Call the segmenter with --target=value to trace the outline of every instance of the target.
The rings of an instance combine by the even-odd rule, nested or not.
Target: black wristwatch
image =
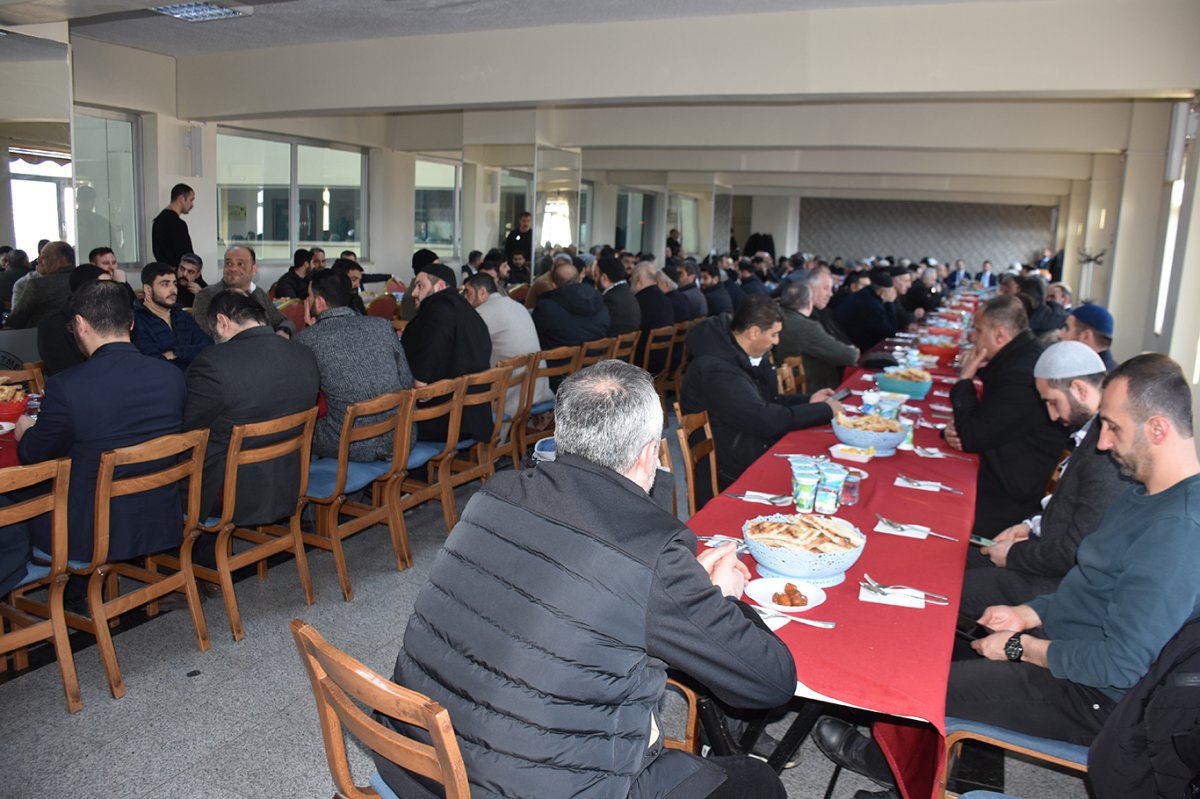
[[[1008,660],[1012,662],[1017,662],[1021,661],[1023,654],[1023,646],[1021,642],[1021,633],[1016,633],[1005,643],[1004,650],[1005,654]]]

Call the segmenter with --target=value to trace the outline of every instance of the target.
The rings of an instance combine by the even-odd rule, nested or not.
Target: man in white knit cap
[[[1062,341],[1047,348],[1037,360],[1034,370],[1035,384],[1050,417],[1071,430],[1075,448],[1060,466],[1056,490],[1043,499],[1043,512],[1004,530],[994,537],[994,544],[969,553],[960,612],[974,620],[990,605],[1019,605],[1041,594],[1051,593],[1074,564],[1079,542],[1096,528],[1107,506],[1121,493],[1127,482],[1108,453],[1096,450],[1100,429],[1097,416],[1106,369],[1100,357],[1089,347],[1076,341]]]

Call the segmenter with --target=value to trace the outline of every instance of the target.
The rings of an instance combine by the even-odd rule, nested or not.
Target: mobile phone
[[[832,395],[832,399],[836,401],[840,401],[846,398],[852,394],[851,390],[847,388],[843,388]]]
[[[989,547],[994,545],[995,541],[992,539],[975,535],[971,535],[969,540],[971,544],[983,547]]]
[[[960,638],[969,641],[979,640],[990,635],[992,631],[981,625],[976,620],[960,614],[956,623],[955,635]]]

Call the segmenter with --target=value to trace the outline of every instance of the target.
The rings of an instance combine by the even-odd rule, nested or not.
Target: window
[[[414,240],[415,248],[428,248],[444,258],[456,256],[456,212],[459,181],[459,165],[423,160],[417,160],[415,166],[415,199]]]
[[[593,244],[591,238],[592,204],[594,185],[592,181],[582,181],[580,186],[579,213],[579,251],[583,252],[589,249]]]
[[[670,194],[668,204],[668,217],[667,224],[668,230],[675,229],[680,231],[680,241],[685,255],[694,255],[700,250],[699,237],[699,203],[695,197],[677,194]]]
[[[500,207],[499,218],[501,222],[499,237],[496,246],[503,248],[508,235],[518,227],[520,213],[532,212],[533,177],[529,173],[506,169],[502,171],[500,194]]]
[[[73,204],[71,159],[69,153],[45,151],[14,147],[8,150],[14,238],[13,246],[26,252],[31,261],[37,256],[37,244],[40,239],[75,241],[75,218],[66,212]]]
[[[89,251],[97,247],[112,247],[120,263],[140,265],[143,260],[140,256],[139,211],[139,182],[137,174],[138,124],[136,117],[96,111],[75,114],[74,121],[75,183],[76,191],[74,200],[78,234],[78,259],[84,261]]]
[[[617,226],[614,246],[638,253],[645,252],[656,253],[661,257],[663,246],[656,247],[649,239],[653,232],[657,195],[639,191],[622,190],[618,193],[617,204]]]
[[[240,134],[218,133],[216,163],[218,244],[221,249],[243,242],[254,246],[258,260],[290,263],[293,251],[299,247],[336,243],[334,250],[353,249],[365,260],[365,153],[360,150],[348,150]]]

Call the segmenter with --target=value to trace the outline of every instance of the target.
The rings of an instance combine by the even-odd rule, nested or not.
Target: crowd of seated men
[[[233,425],[267,420],[323,404],[313,454],[334,457],[347,406],[376,396],[485,370],[506,358],[640,330],[638,364],[651,331],[688,321],[688,362],[677,396],[684,412],[709,414],[722,490],[789,430],[825,424],[841,407],[831,394],[847,369],[898,332],[914,329],[955,290],[973,285],[996,293],[978,308],[944,435],[946,446],[980,456],[973,532],[993,542],[969,554],[962,609],[994,632],[955,654],[947,712],[1041,735],[1089,743],[1174,634],[1200,614],[1195,538],[1200,532],[1200,463],[1196,461],[1190,393],[1178,365],[1162,355],[1143,355],[1119,365],[1112,354],[1113,316],[1031,266],[1009,268],[878,257],[850,262],[807,255],[687,258],[674,237],[665,260],[607,246],[527,258],[500,248],[476,254],[460,275],[428,249],[414,253],[399,336],[389,321],[364,315],[358,294],[363,268],[347,257],[324,269],[324,254],[301,249],[273,294],[302,300],[306,324],[300,332],[260,283],[254,248],[240,243],[225,250],[220,280],[205,285],[198,256],[143,267],[138,298],[108,248],[93,250],[82,266],[67,242],[45,242],[33,263],[19,249],[0,253],[0,294],[12,291],[8,327],[37,327],[47,380],[40,417],[23,417],[16,427],[21,463],[71,457],[70,555],[88,557],[99,454],[188,428],[211,431],[202,481],[202,515],[216,513],[225,451]],[[742,759],[708,761],[662,750],[655,714],[662,692],[661,661],[689,674],[733,709],[784,705],[796,680],[789,655],[753,615],[732,600],[747,575],[735,558],[695,556],[692,536],[657,505],[653,487],[662,409],[644,370],[608,361],[558,386],[557,465],[499,475],[472,498],[419,600],[396,667],[396,679],[450,707],[472,781],[496,791],[560,796],[586,788],[621,796],[783,796],[778,779]],[[159,491],[132,503],[113,503],[114,560],[179,546],[179,496]],[[879,748],[847,721],[828,717],[813,733],[828,757],[879,782],[886,797],[897,790]],[[256,491],[238,491],[237,524],[274,522],[295,507],[294,475],[262,468],[245,476]],[[774,365],[796,355],[804,361],[809,393],[780,395]],[[486,440],[495,424],[486,405],[465,408],[459,437]],[[486,562],[497,591],[474,590],[480,610],[443,602],[461,585],[479,586],[477,564]],[[759,670],[742,674],[716,654],[723,646],[758,652]],[[415,776],[381,762],[380,771],[396,788],[429,789]],[[351,454],[358,461],[390,458],[387,442],[363,441]],[[450,432],[444,416],[417,427],[417,439],[443,442]],[[23,570],[16,561],[0,563],[0,592]],[[566,561],[578,591],[567,598],[559,591]],[[555,396],[543,379],[534,388],[535,405]],[[455,643],[464,637],[486,641],[471,654]],[[47,530],[32,526],[32,544],[47,547]],[[67,602],[83,600],[72,583]],[[570,659],[557,649],[572,638]]]

